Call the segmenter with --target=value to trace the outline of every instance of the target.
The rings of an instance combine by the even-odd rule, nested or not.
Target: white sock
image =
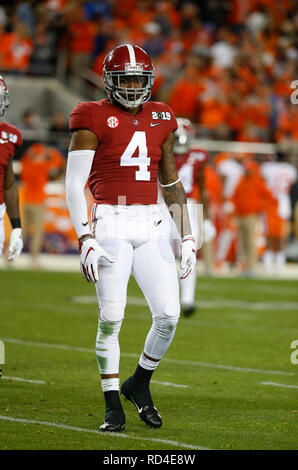
[[[101,379],[101,383],[102,391],[105,392],[115,390],[115,391],[119,391],[120,379],[118,378],[110,378],[106,379]]]
[[[266,271],[270,271],[273,267],[274,257],[274,253],[270,250],[266,250],[263,256],[263,262],[264,268]]]
[[[281,251],[280,251],[275,254],[275,264],[278,269],[283,269],[285,265],[286,259],[285,254]]]

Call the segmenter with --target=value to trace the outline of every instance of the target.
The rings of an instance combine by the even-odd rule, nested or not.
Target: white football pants
[[[153,323],[146,340],[144,350],[145,354],[156,360],[155,364],[145,364],[145,368],[154,369],[170,345],[173,338],[180,313],[179,296],[179,286],[174,255],[168,239],[168,235],[164,230],[163,219],[157,205],[139,206],[119,206],[99,205],[95,204],[92,213],[93,220],[92,231],[98,242],[114,260],[113,264],[102,258],[99,262],[99,280],[96,284],[99,308],[99,316],[98,331],[96,341],[96,352],[99,368],[101,374],[114,374],[119,372],[119,361],[120,355],[118,337],[126,306],[127,285],[132,272],[147,301],[153,317]],[[142,354],[139,363],[144,366]]]
[[[0,256],[2,256],[3,252],[4,245],[5,239],[4,219],[4,217],[6,209],[5,203],[1,203],[3,204],[0,204]]]

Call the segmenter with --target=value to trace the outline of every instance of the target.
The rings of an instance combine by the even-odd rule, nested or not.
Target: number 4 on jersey
[[[146,135],[144,131],[136,131],[121,157],[120,162],[120,166],[137,166],[140,168],[135,173],[135,177],[136,181],[150,181],[150,173],[148,169],[151,160],[148,156],[148,151],[146,141]],[[137,148],[139,152],[137,157],[132,157],[136,150]]]

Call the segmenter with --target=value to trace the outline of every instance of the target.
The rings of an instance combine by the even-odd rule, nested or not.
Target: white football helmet
[[[175,138],[174,145],[173,149],[174,153],[179,155],[185,154],[189,151],[192,137],[194,133],[194,128],[192,123],[189,119],[185,118],[178,117],[177,122],[178,126],[175,132]]]
[[[2,76],[0,74],[0,116],[3,116],[6,110],[9,106],[9,95],[7,87],[5,82]]]

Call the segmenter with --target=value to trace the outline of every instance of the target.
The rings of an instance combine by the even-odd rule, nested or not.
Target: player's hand
[[[193,270],[195,266],[196,262],[196,256],[195,241],[193,237],[191,236],[185,236],[182,240],[181,246],[181,250],[182,256],[181,254],[180,273],[180,279],[185,279]]]
[[[98,261],[100,257],[104,257],[106,259],[111,263],[113,263],[112,259],[104,249],[100,247],[100,246],[94,238],[90,236],[81,242],[80,243],[80,251],[81,271],[82,275],[86,278],[88,282],[96,283],[99,279],[98,266]]]
[[[215,238],[216,234],[216,229],[214,225],[210,219],[205,219],[203,223],[203,241],[206,242],[212,241]]]
[[[8,261],[14,261],[20,254],[23,248],[22,229],[20,228],[14,228],[11,233],[10,237],[9,246],[9,252]]]

